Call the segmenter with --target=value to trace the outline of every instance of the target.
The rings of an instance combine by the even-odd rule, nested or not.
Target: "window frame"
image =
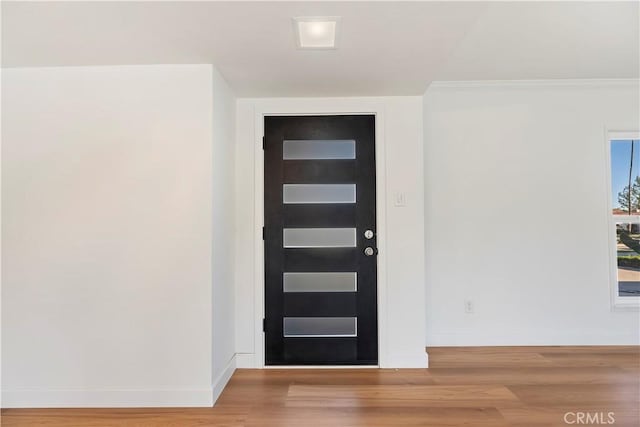
[[[640,131],[607,131],[605,144],[606,178],[606,197],[607,229],[608,243],[607,248],[609,256],[609,284],[612,310],[616,311],[629,310],[640,310],[640,296],[619,296],[618,270],[617,259],[617,236],[615,230],[616,224],[621,222],[640,223],[640,215],[612,215],[612,204],[613,196],[611,188],[612,182],[611,153],[611,142],[615,140],[640,140]]]

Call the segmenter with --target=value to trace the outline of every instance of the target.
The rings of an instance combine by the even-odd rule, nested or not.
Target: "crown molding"
[[[631,86],[640,84],[640,79],[631,78],[629,79],[549,79],[527,80],[484,80],[462,81],[433,81],[427,89],[464,88],[506,87],[520,88],[539,87],[600,87],[623,86]]]

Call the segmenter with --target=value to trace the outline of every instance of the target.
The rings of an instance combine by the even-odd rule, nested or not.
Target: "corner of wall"
[[[223,370],[213,382],[212,389],[212,405],[216,405],[215,404],[231,378],[236,369],[236,355],[234,354],[231,359],[228,363]]]
[[[236,154],[236,115],[237,99],[232,89],[217,68],[213,65],[211,70],[212,88],[212,97],[213,131],[212,135],[213,153],[212,164],[213,194],[212,239],[212,282],[213,296],[212,305],[213,309],[212,320],[212,366],[213,400],[217,399],[235,369],[235,324],[236,320],[235,295],[236,275],[235,271],[236,221],[235,160]]]

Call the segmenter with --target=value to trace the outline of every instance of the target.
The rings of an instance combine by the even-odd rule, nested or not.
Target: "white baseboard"
[[[2,408],[110,408],[141,407],[212,407],[236,369],[235,355],[216,379],[212,386],[187,388],[183,387],[173,387],[150,389],[17,389],[3,390],[1,398]]]
[[[635,331],[619,331],[602,329],[596,330],[583,329],[577,330],[522,329],[518,330],[511,330],[507,329],[482,331],[467,329],[453,329],[449,330],[436,330],[427,332],[427,347],[448,346],[548,346],[597,345],[640,345],[640,335]]]
[[[94,408],[133,407],[211,407],[213,403],[213,395],[211,386],[200,388],[174,388],[152,389],[96,389],[92,390],[82,389],[26,389],[2,390],[2,408],[85,408],[90,407]]]
[[[410,352],[412,353],[406,352],[388,355],[385,361],[380,366],[381,368],[388,369],[419,369],[428,367],[428,355],[425,351],[423,346],[421,350]]]
[[[213,382],[212,404],[216,404],[215,403],[223,391],[236,369],[236,355],[234,355],[228,363],[225,368]]]
[[[256,357],[255,353],[236,353],[236,367],[239,368],[250,369],[254,369],[259,367],[256,362]]]

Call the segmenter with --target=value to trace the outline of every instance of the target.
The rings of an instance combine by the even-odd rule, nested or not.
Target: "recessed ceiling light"
[[[337,44],[338,25],[340,21],[340,17],[297,17],[293,19],[294,32],[296,37],[296,42],[298,47],[304,49],[335,49]]]

